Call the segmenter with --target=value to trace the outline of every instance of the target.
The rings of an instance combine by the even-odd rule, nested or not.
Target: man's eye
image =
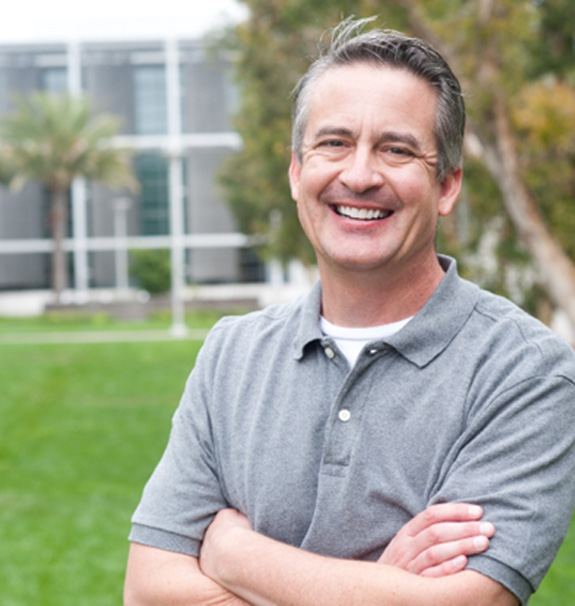
[[[410,149],[402,147],[396,146],[389,146],[384,150],[393,155],[408,157],[412,157],[414,154]]]
[[[325,139],[327,140],[320,141],[318,145],[321,147],[327,147],[340,148],[345,146],[345,142],[343,140],[339,139]]]
[[[383,147],[382,152],[384,161],[385,161],[391,164],[402,164],[410,162],[416,157],[416,153],[411,148],[399,145],[388,145]]]

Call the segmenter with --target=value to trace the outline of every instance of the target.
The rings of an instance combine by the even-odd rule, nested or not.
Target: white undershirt
[[[409,322],[413,316],[399,321],[378,326],[357,328],[343,327],[333,324],[328,321],[322,316],[320,319],[322,334],[333,338],[338,347],[353,368],[362,350],[366,344],[389,337],[398,332]]]

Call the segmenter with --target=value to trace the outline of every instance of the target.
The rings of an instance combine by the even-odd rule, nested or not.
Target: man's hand
[[[489,539],[496,533],[492,523],[480,521],[484,511],[478,506],[459,503],[445,503],[431,506],[416,516],[400,529],[377,562],[398,567],[404,570],[421,576],[438,577],[459,572],[465,568],[467,563],[467,556],[483,552],[489,547]]]

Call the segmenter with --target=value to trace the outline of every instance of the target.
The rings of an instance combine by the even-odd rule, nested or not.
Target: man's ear
[[[441,216],[446,216],[450,214],[455,207],[461,190],[462,183],[463,171],[461,168],[457,168],[446,176],[444,180],[440,185],[440,196],[438,206],[438,214]]]
[[[291,194],[294,201],[297,201],[299,192],[299,186],[301,170],[301,165],[299,161],[296,156],[295,152],[292,151],[290,164],[289,167],[288,172]]]

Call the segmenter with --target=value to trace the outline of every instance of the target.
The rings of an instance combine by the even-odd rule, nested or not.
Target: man
[[[575,365],[573,353],[545,328],[510,303],[458,278],[454,260],[436,255],[434,239],[438,217],[451,213],[460,190],[464,108],[459,83],[441,57],[424,42],[389,31],[360,32],[363,22],[346,21],[336,30],[330,50],[311,67],[296,89],[290,185],[301,223],[316,252],[321,282],[305,300],[220,322],[207,339],[176,414],[168,447],[134,515],[126,585],[126,604],[266,604],[507,605],[526,602],[550,564],[569,523],[575,497],[572,479],[575,459]]]

